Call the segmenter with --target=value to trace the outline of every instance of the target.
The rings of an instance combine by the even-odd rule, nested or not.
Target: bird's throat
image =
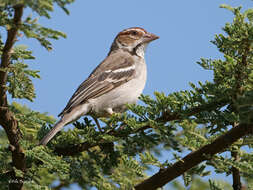
[[[140,57],[144,58],[147,45],[149,44],[147,43],[142,43],[138,45],[133,49],[134,53],[135,54]]]

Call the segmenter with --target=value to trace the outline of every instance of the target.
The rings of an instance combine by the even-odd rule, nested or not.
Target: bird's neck
[[[118,51],[116,50],[121,50],[126,51],[133,55],[136,55],[142,58],[144,58],[147,45],[148,45],[147,43],[143,43],[136,46],[137,47],[124,46],[119,43],[115,41],[114,41],[110,49],[110,52],[107,54],[109,55],[113,52]]]
[[[134,48],[133,50],[137,56],[142,57],[140,58],[144,58],[146,50],[148,44],[147,43],[143,43],[139,45]]]

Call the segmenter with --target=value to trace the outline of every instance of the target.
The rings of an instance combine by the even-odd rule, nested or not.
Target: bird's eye
[[[137,31],[132,31],[132,35],[137,35],[138,34]]]

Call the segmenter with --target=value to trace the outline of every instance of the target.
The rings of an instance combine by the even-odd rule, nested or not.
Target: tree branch
[[[162,117],[157,120],[160,121],[166,121],[166,122],[183,119],[183,118],[187,116],[187,117],[192,116],[199,113],[203,111],[208,111],[225,106],[227,103],[227,101],[223,100],[219,101],[213,103],[195,107],[184,111],[184,114],[167,112],[168,113],[164,113]],[[72,145],[64,147],[56,147],[54,151],[56,154],[66,156],[72,156],[84,151],[86,151],[91,148],[108,142],[104,142],[103,138],[102,140],[94,144],[91,144],[87,142],[84,142],[80,144]],[[134,134],[147,129],[152,128],[152,127],[147,125],[140,128],[135,131],[131,131],[131,133],[127,134],[121,134],[121,131],[110,131],[109,134],[116,137],[125,137],[131,134]]]
[[[0,124],[4,129],[7,135],[8,139],[10,143],[9,149],[12,153],[12,162],[13,166],[20,170],[24,171],[26,170],[25,157],[24,152],[19,143],[20,137],[20,133],[18,129],[17,121],[14,117],[12,113],[8,108],[7,98],[6,89],[7,91],[6,85],[8,72],[2,70],[0,73]],[[2,51],[1,62],[0,68],[5,69],[9,67],[11,57],[12,49],[15,42],[17,34],[21,24],[21,20],[23,13],[24,5],[17,5],[13,7],[14,9],[13,26],[7,31],[7,38],[4,47]],[[9,189],[22,189],[23,184],[23,180],[15,176],[15,172],[13,170],[11,177],[12,180],[9,185]]]
[[[64,156],[71,156],[75,155],[79,153],[87,150],[102,143],[93,144],[87,143],[89,142],[85,142],[83,143],[72,145],[65,147],[56,147],[54,151],[56,154]]]
[[[241,190],[242,188],[242,186],[240,178],[240,172],[237,168],[233,167],[232,166],[232,170],[233,184],[233,189],[236,190]],[[234,151],[233,152],[232,150],[231,155],[233,158],[233,159],[238,161],[240,158],[238,155],[238,153]]]
[[[234,97],[234,101],[237,101],[240,96],[244,93],[245,89],[242,88],[243,81],[249,79],[247,72],[245,73],[247,65],[248,65],[247,58],[248,60],[248,55],[250,51],[250,46],[251,46],[248,40],[246,40],[245,43],[245,49],[243,49],[244,52],[241,59],[242,59],[240,63],[237,63],[237,67],[235,76],[236,80],[236,87],[235,85],[236,90],[233,99]],[[232,171],[233,187],[234,190],[240,190],[242,189],[242,185],[240,177],[240,172],[238,168],[232,167]],[[237,151],[231,151],[231,155],[234,160],[236,161],[240,160],[240,158]],[[233,111],[238,114],[238,109],[236,105],[233,105]],[[233,127],[237,124],[235,123],[234,122]],[[240,149],[239,145],[238,148]]]
[[[225,96],[225,98],[218,101],[215,101],[211,103],[209,103],[194,107],[191,108],[186,110],[183,110],[182,113],[178,113],[170,112],[164,113],[160,119],[159,117],[159,121],[163,121],[167,122],[169,121],[180,120],[186,117],[189,117],[195,115],[204,111],[211,111],[218,108],[222,108],[224,106],[228,104],[227,98]]]
[[[135,190],[154,190],[165,185],[167,183],[171,181],[193,167],[197,165],[203,161],[207,160],[212,156],[220,152],[231,145],[232,144],[240,138],[241,138],[246,135],[253,134],[253,124],[250,125],[246,124],[240,124],[219,137],[210,144],[208,144],[199,149],[199,150],[192,152],[186,156],[180,161],[177,162],[169,168],[161,170],[157,173],[144,181],[141,183],[135,186]]]

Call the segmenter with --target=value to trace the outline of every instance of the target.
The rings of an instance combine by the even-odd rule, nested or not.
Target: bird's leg
[[[97,118],[92,116],[92,117],[94,120],[100,132],[103,132],[101,127],[100,126],[100,125]]]

